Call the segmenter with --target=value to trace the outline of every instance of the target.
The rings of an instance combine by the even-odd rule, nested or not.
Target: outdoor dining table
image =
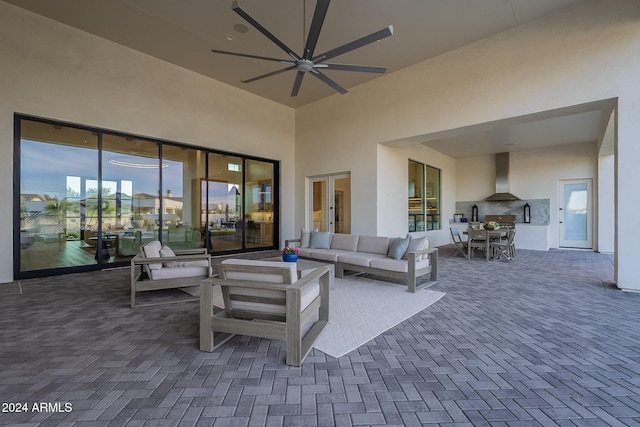
[[[475,231],[482,236],[479,238],[473,238],[473,240],[467,230],[462,233],[469,236],[468,244],[471,240],[480,241],[484,241],[485,245],[485,252],[486,260],[489,261],[490,259],[490,242],[493,240],[498,240],[507,234],[508,230],[507,228],[503,228],[499,229],[493,230],[480,229]],[[468,253],[467,258],[471,260],[471,253],[472,247],[469,243],[467,246]]]

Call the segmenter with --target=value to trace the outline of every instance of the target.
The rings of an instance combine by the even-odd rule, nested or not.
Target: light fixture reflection
[[[119,159],[110,159],[109,162],[114,165],[125,167],[145,169],[156,169],[159,167],[157,162],[155,163],[143,163],[139,161],[130,161]],[[165,168],[169,166],[167,163],[162,163],[162,168]]]

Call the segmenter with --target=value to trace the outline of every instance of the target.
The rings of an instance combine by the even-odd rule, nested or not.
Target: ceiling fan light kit
[[[292,59],[281,59],[212,49],[213,53],[223,54],[283,63],[289,65],[287,67],[241,81],[245,84],[292,70],[296,70],[297,72],[291,93],[292,97],[297,96],[305,74],[309,73],[341,94],[347,93],[346,89],[320,71],[319,69],[376,73],[382,74],[386,72],[386,68],[382,67],[327,63],[325,61],[393,35],[393,26],[389,26],[383,29],[361,38],[353,41],[314,57],[314,53],[329,5],[330,0],[318,0],[316,6],[305,45],[303,54],[299,56],[240,7],[237,1],[233,1],[232,10],[240,16],[248,23],[269,39],[288,55]]]

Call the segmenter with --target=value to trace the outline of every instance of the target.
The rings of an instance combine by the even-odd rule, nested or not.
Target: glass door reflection
[[[242,249],[244,240],[245,226],[243,219],[243,159],[238,157],[209,153],[208,179],[202,182],[201,191],[203,203],[202,208],[202,222],[208,221],[209,249],[214,252],[221,252]]]

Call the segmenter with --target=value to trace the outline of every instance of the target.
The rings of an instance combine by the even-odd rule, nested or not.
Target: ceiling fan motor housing
[[[311,61],[303,59],[304,60],[297,61],[296,64],[296,69],[299,71],[303,72],[307,72],[313,69],[315,65]]]

